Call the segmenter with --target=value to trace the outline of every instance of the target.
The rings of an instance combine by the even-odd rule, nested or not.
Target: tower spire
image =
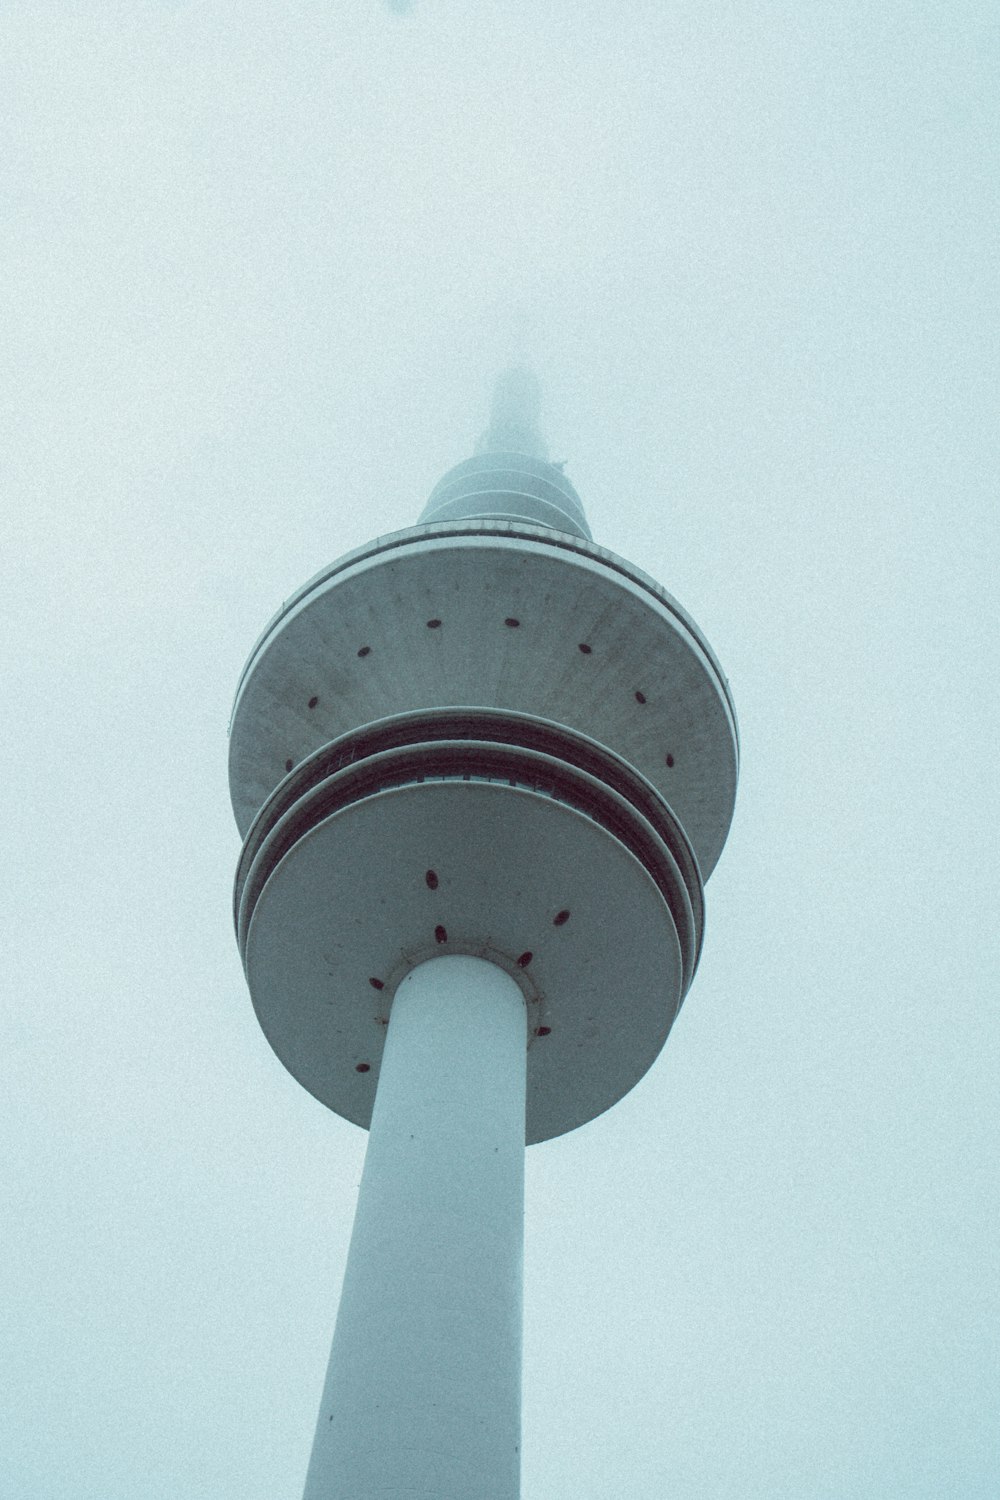
[[[516,453],[533,457],[544,461],[548,460],[548,448],[541,431],[541,389],[537,378],[529,366],[520,365],[507,368],[498,375],[493,389],[490,412],[490,424],[477,443],[476,453]]]
[[[548,448],[541,429],[541,387],[532,369],[518,364],[502,371],[495,381],[491,399],[489,424],[476,445],[475,455],[449,470],[434,488],[419,519],[419,524],[486,518],[541,525],[591,541],[592,537],[580,497],[559,466],[548,461]]]

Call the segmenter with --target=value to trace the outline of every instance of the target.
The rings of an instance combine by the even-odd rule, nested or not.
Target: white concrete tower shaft
[[[333,1345],[305,1489],[305,1500],[516,1500],[519,1494],[524,1152],[525,1131],[526,1005],[518,982],[488,960],[450,955],[420,964],[401,982],[392,1007]]]

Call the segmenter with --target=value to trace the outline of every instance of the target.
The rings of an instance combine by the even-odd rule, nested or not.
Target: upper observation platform
[[[680,819],[707,879],[721,852],[733,813],[738,769],[737,725],[724,676],[702,634],[675,600],[633,565],[591,542],[548,527],[482,518],[415,527],[377,539],[324,570],[285,605],[260,638],[239,685],[230,731],[230,787],[236,821],[244,836],[258,810],[285,775],[328,741],[373,721],[417,710],[478,706],[527,713],[576,730],[613,750],[649,780]]]

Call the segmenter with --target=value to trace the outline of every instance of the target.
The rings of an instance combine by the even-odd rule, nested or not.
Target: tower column
[[[527,1023],[524,998],[515,979],[485,959],[450,955],[421,963],[400,983],[392,1007],[331,1355],[303,1500],[516,1500],[519,1495],[524,1156]]]

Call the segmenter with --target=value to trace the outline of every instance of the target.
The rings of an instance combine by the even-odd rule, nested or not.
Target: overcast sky
[[[334,1319],[366,1137],[307,1096],[270,1053],[248,1000],[229,917],[238,838],[228,801],[226,726],[239,671],[280,600],[337,554],[414,521],[439,474],[473,451],[497,368],[526,356],[543,380],[549,445],[583,495],[596,539],[649,570],[693,613],[728,671],[742,727],[743,773],[731,839],[709,887],[702,969],[661,1059],[615,1111],[528,1154],[524,1415],[524,1500],[994,1500],[1000,1489],[998,1327],[998,634],[997,462],[1000,24],[994,0],[394,0],[8,0],[0,12],[0,562],[3,1206],[0,1264],[0,1500],[299,1500]]]

